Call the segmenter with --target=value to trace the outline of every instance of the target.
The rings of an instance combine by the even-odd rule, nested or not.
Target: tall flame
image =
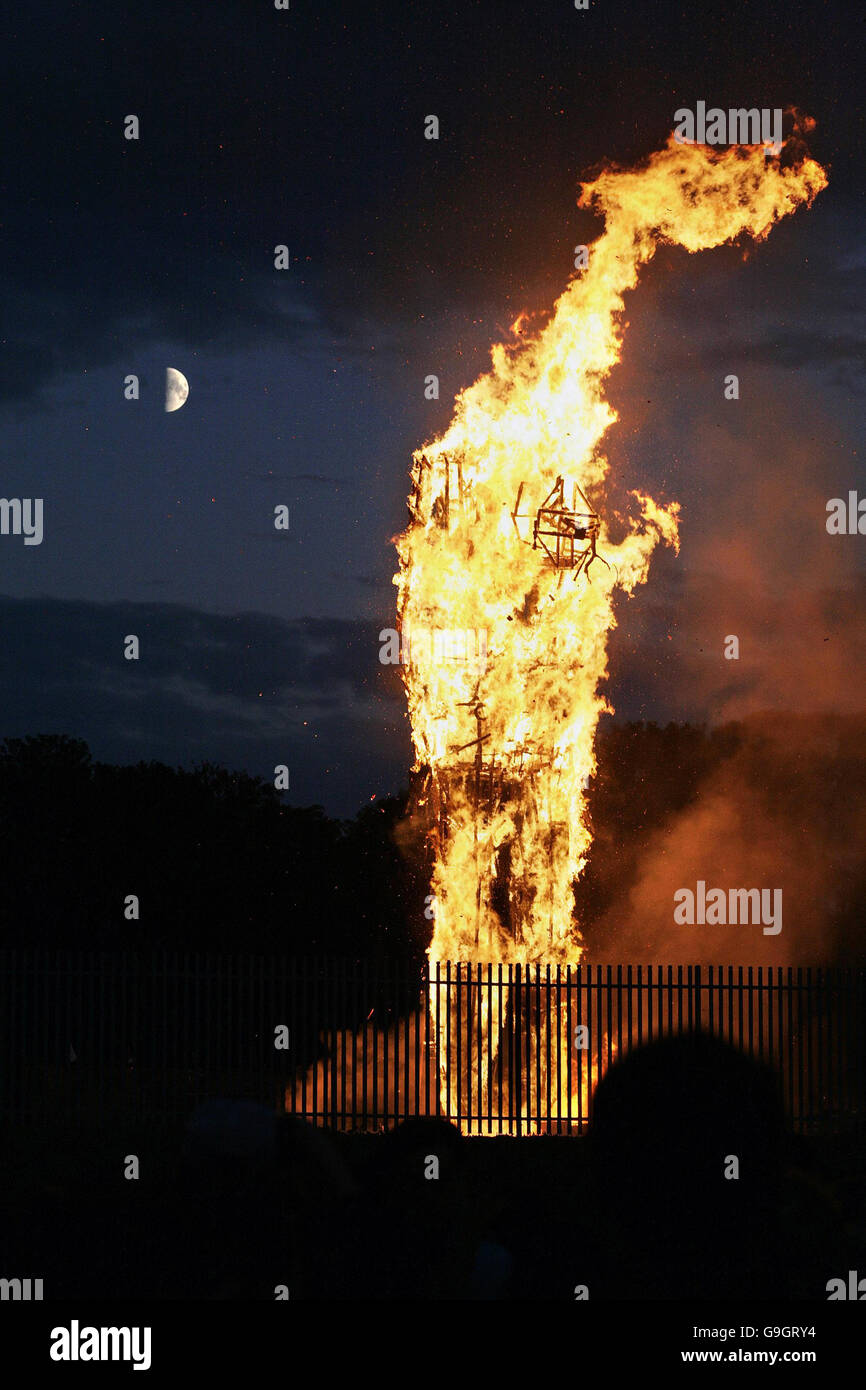
[[[583,950],[574,912],[573,883],[584,866],[590,842],[585,785],[595,768],[594,740],[599,717],[609,706],[599,687],[605,677],[616,590],[629,593],[646,580],[652,551],[662,541],[677,547],[677,503],[663,505],[636,491],[630,516],[604,516],[605,481],[609,464],[600,446],[618,416],[603,396],[605,380],[620,357],[625,292],[636,286],[640,268],[665,241],[695,252],[747,235],[761,241],[780,218],[811,202],[827,182],[823,168],[807,156],[783,166],[760,146],[717,149],[676,143],[674,137],[636,169],[609,168],[583,187],[577,203],[604,215],[605,229],[589,250],[588,265],[570,281],[545,325],[533,336],[519,320],[517,341],[493,346],[491,369],[458,396],[449,429],[414,454],[409,528],[396,540],[400,568],[395,580],[404,652],[403,670],[419,781],[418,807],[427,815],[434,849],[435,926],[431,960],[576,962]],[[470,634],[461,652],[433,639],[436,634]]]

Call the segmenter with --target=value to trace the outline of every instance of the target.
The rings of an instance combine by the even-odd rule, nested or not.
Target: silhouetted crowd
[[[231,1299],[529,1299],[826,1298],[826,1282],[863,1262],[864,1179],[861,1141],[834,1140],[832,1148],[788,1134],[774,1076],[764,1067],[710,1035],[665,1038],[628,1054],[610,1069],[596,1090],[589,1135],[575,1138],[464,1138],[449,1122],[415,1118],[382,1135],[344,1135],[316,1128],[248,1101],[212,1100],[191,1115],[174,1167],[176,1182],[159,1186],[118,1182],[116,1190],[95,1196],[81,1226],[91,1231],[70,1262],[76,1227],[54,1232],[54,1290],[112,1296]]]

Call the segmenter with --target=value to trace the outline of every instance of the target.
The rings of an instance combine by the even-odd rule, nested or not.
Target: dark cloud
[[[836,363],[855,363],[866,368],[866,338],[848,333],[819,330],[813,332],[785,331],[761,341],[722,340],[696,354],[671,353],[668,358],[669,366],[676,370],[686,369],[727,368],[734,364],[756,363],[786,368],[831,366]]]
[[[316,474],[302,473],[294,476],[296,481],[307,481],[327,486],[344,487],[352,485],[352,480],[348,479]]]
[[[371,575],[357,575],[353,576],[354,582],[363,588],[374,590],[393,590],[392,576],[383,574],[381,576]],[[396,569],[396,560],[391,567],[392,570]]]
[[[332,620],[283,620],[263,614],[218,615],[166,604],[103,604],[45,599],[19,600],[0,597],[0,625],[5,656],[0,680],[1,738],[37,733],[64,733],[87,740],[95,757],[120,764],[153,758],[176,766],[206,759],[270,776],[277,761],[289,764],[292,801],[321,802],[338,814],[351,814],[373,794],[397,790],[411,761],[398,684],[379,662],[378,629],[369,623]],[[142,642],[138,663],[123,660],[123,637],[133,632]]]

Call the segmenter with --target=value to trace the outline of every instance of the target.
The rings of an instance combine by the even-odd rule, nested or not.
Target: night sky
[[[664,144],[680,106],[797,107],[818,121],[809,146],[830,177],[814,206],[783,221],[763,244],[700,253],[662,248],[629,301],[624,355],[607,392],[621,418],[606,439],[614,483],[682,502],[682,553],[659,553],[648,584],[623,606],[611,645],[610,699],[621,718],[723,720],[765,710],[862,709],[864,538],[826,534],[826,500],[866,486],[858,443],[863,417],[862,35],[865,18],[852,5],[594,0],[584,13],[567,1],[411,4],[227,3],[134,6],[93,2],[17,8],[2,42],[0,415],[3,463],[0,496],[44,498],[44,543],[0,535],[0,737],[59,732],[85,739],[101,761],[217,762],[272,778],[275,763],[289,764],[291,802],[345,815],[405,784],[412,756],[399,680],[379,663],[379,630],[395,625],[393,536],[404,526],[410,452],[446,426],[456,392],[473,380],[520,311],[549,309],[573,272],[573,247],[598,235],[600,222],[576,208],[577,185],[607,160],[629,165]],[[187,375],[191,394],[180,412],[162,410],[165,367]],[[727,633],[741,636],[741,662],[721,658]],[[123,660],[125,634],[141,636],[141,661]],[[740,375],[740,402],[723,399],[725,374]],[[273,530],[273,507],[290,507],[289,534]],[[274,270],[274,245],[289,246],[290,270]],[[124,377],[140,377],[141,400],[124,400]],[[424,399],[427,374],[440,376],[441,400]],[[124,117],[139,116],[140,140],[124,140]],[[424,140],[424,117],[440,119],[440,140]]]

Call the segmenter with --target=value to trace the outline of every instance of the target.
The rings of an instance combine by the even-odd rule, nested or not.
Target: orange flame
[[[646,580],[652,552],[661,541],[677,547],[677,508],[635,491],[632,515],[617,518],[615,541],[603,509],[608,463],[601,444],[618,417],[603,396],[605,379],[620,358],[625,292],[636,287],[640,268],[665,241],[695,252],[747,236],[762,241],[779,219],[812,200],[827,182],[823,168],[807,156],[785,167],[759,146],[723,149],[678,144],[671,135],[666,146],[634,169],[608,168],[582,187],[578,203],[603,215],[606,227],[589,250],[588,266],[571,280],[544,326],[531,332],[523,315],[515,323],[516,340],[492,347],[492,368],[459,395],[446,433],[414,453],[409,527],[398,539],[398,617],[404,633],[452,631],[485,635],[461,660],[442,659],[442,644],[412,642],[410,663],[403,667],[417,770],[426,774],[418,803],[429,818],[435,858],[432,885],[436,909],[431,961],[578,961],[583,950],[573,908],[573,883],[584,867],[591,837],[586,815],[586,782],[595,770],[594,738],[600,714],[611,708],[599,688],[607,673],[607,650],[617,589],[628,594]],[[589,564],[561,563],[560,542],[575,534],[587,545],[593,525],[596,547]],[[561,480],[551,522],[540,521]]]

